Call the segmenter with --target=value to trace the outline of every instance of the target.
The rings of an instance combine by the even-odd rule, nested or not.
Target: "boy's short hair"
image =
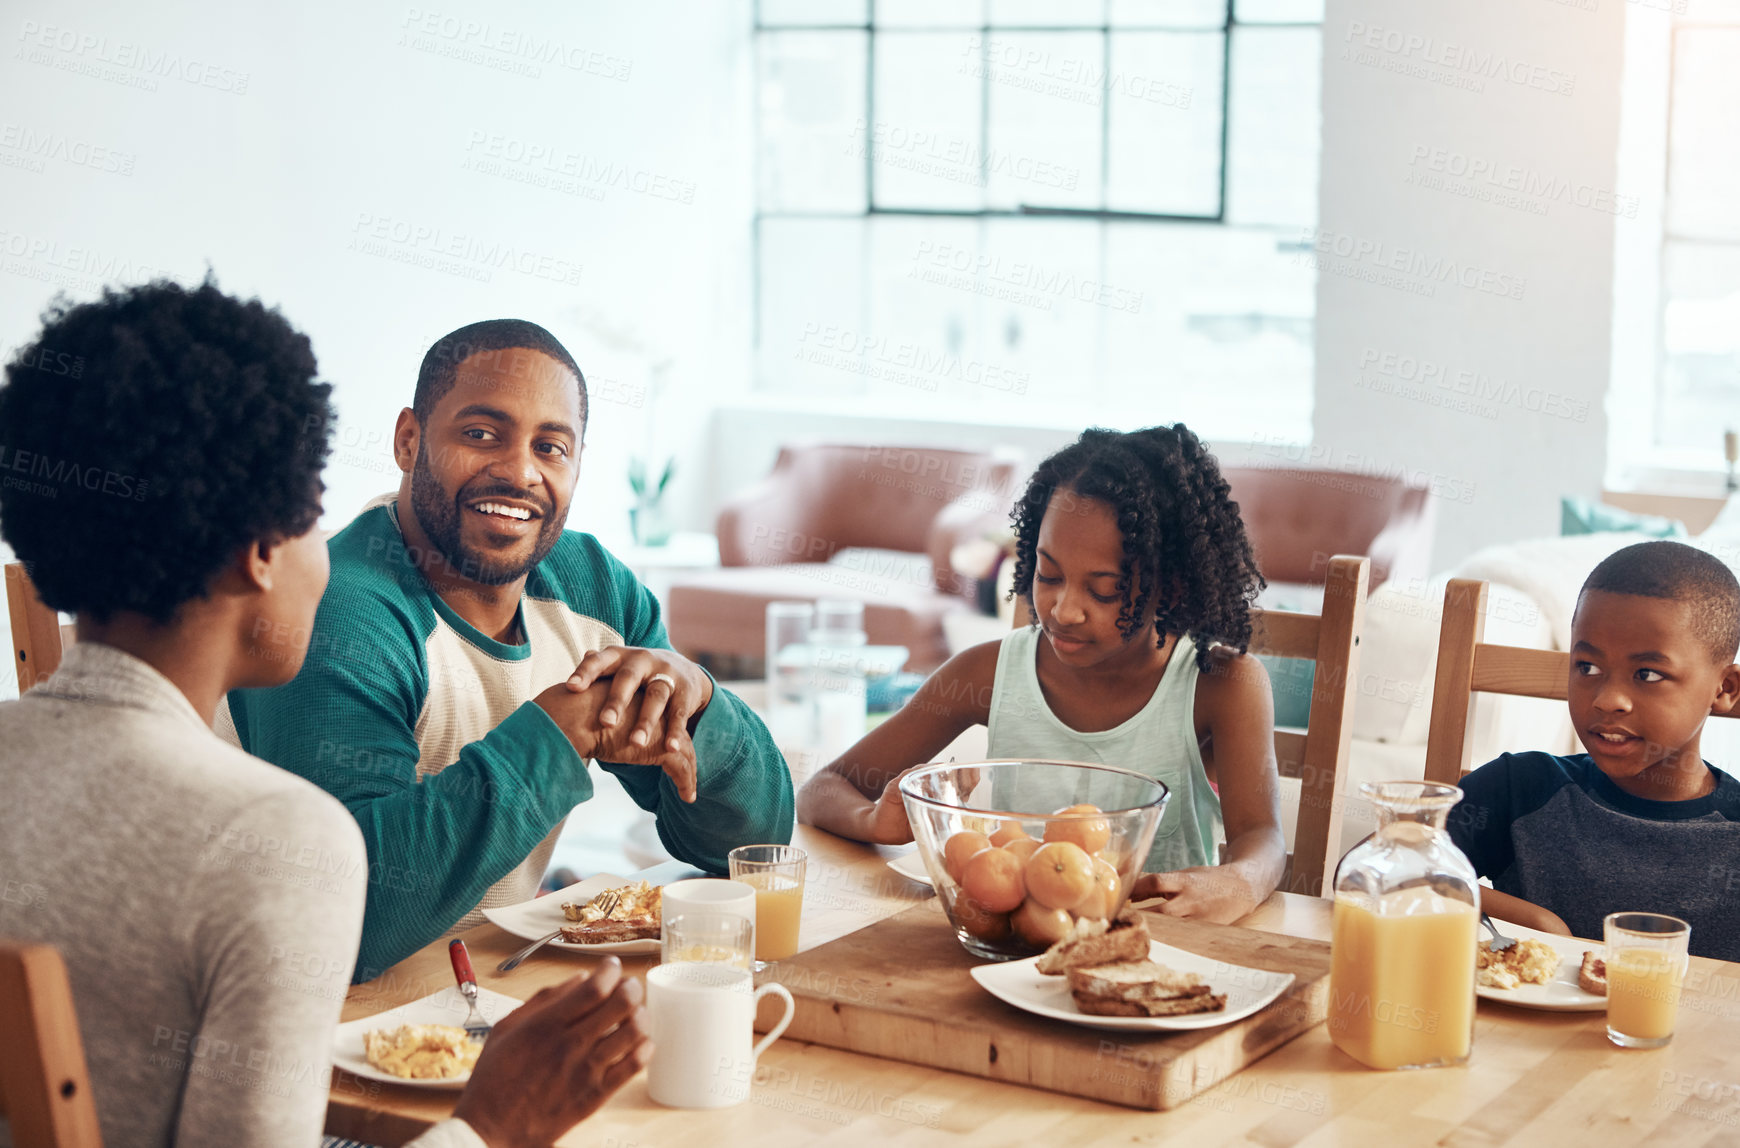
[[[105,291],[99,300],[73,305],[57,301],[43,316],[44,330],[6,365],[0,409],[0,532],[26,566],[41,598],[49,607],[104,621],[117,612],[134,612],[167,624],[185,601],[206,595],[211,580],[242,546],[297,537],[313,527],[321,512],[321,475],[334,419],[330,385],[316,380],[317,366],[310,342],[273,309],[226,295],[209,279],[192,290],[168,281]]]
[[[1600,563],[1588,577],[1581,589],[1681,601],[1692,607],[1694,636],[1709,647],[1713,660],[1722,665],[1733,661],[1740,646],[1740,583],[1728,566],[1707,552],[1682,543],[1663,540],[1638,544],[1619,550]]]

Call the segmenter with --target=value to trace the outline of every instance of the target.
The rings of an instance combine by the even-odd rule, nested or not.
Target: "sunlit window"
[[[770,392],[867,400],[865,409],[914,417],[976,417],[1079,426],[1089,408],[1136,423],[1183,418],[1211,438],[1309,433],[1315,271],[1299,240],[1316,223],[1322,0],[760,0],[756,20],[758,144],[756,246],[759,385]]]

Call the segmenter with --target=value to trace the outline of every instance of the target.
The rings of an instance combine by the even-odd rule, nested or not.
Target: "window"
[[[1710,5],[1677,22],[1673,32],[1665,216],[1661,257],[1662,351],[1655,415],[1657,449],[1719,467],[1722,429],[1740,429],[1740,149],[1736,149],[1735,113],[1740,99],[1740,4]]]
[[[1301,239],[1316,222],[1322,0],[760,0],[756,18],[758,149],[756,234],[758,382],[763,389],[903,415],[1078,426],[1093,419],[1139,425],[1182,418],[1207,437],[1310,436],[1315,273]]]

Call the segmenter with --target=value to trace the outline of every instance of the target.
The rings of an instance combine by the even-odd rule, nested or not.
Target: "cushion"
[[[1567,496],[1561,498],[1561,536],[1610,532],[1633,533],[1655,538],[1683,538],[1688,536],[1687,528],[1681,521],[1660,516],[1636,513],[1582,498]]]

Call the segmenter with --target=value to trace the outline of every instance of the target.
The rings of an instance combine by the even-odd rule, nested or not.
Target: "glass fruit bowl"
[[[1166,784],[1133,771],[1112,766],[1054,761],[1004,760],[977,763],[937,765],[914,770],[901,779],[900,790],[923,862],[959,941],[974,955],[997,961],[1035,955],[1060,938],[1077,919],[1114,917],[1123,906],[1145,861],[1170,795]]]

